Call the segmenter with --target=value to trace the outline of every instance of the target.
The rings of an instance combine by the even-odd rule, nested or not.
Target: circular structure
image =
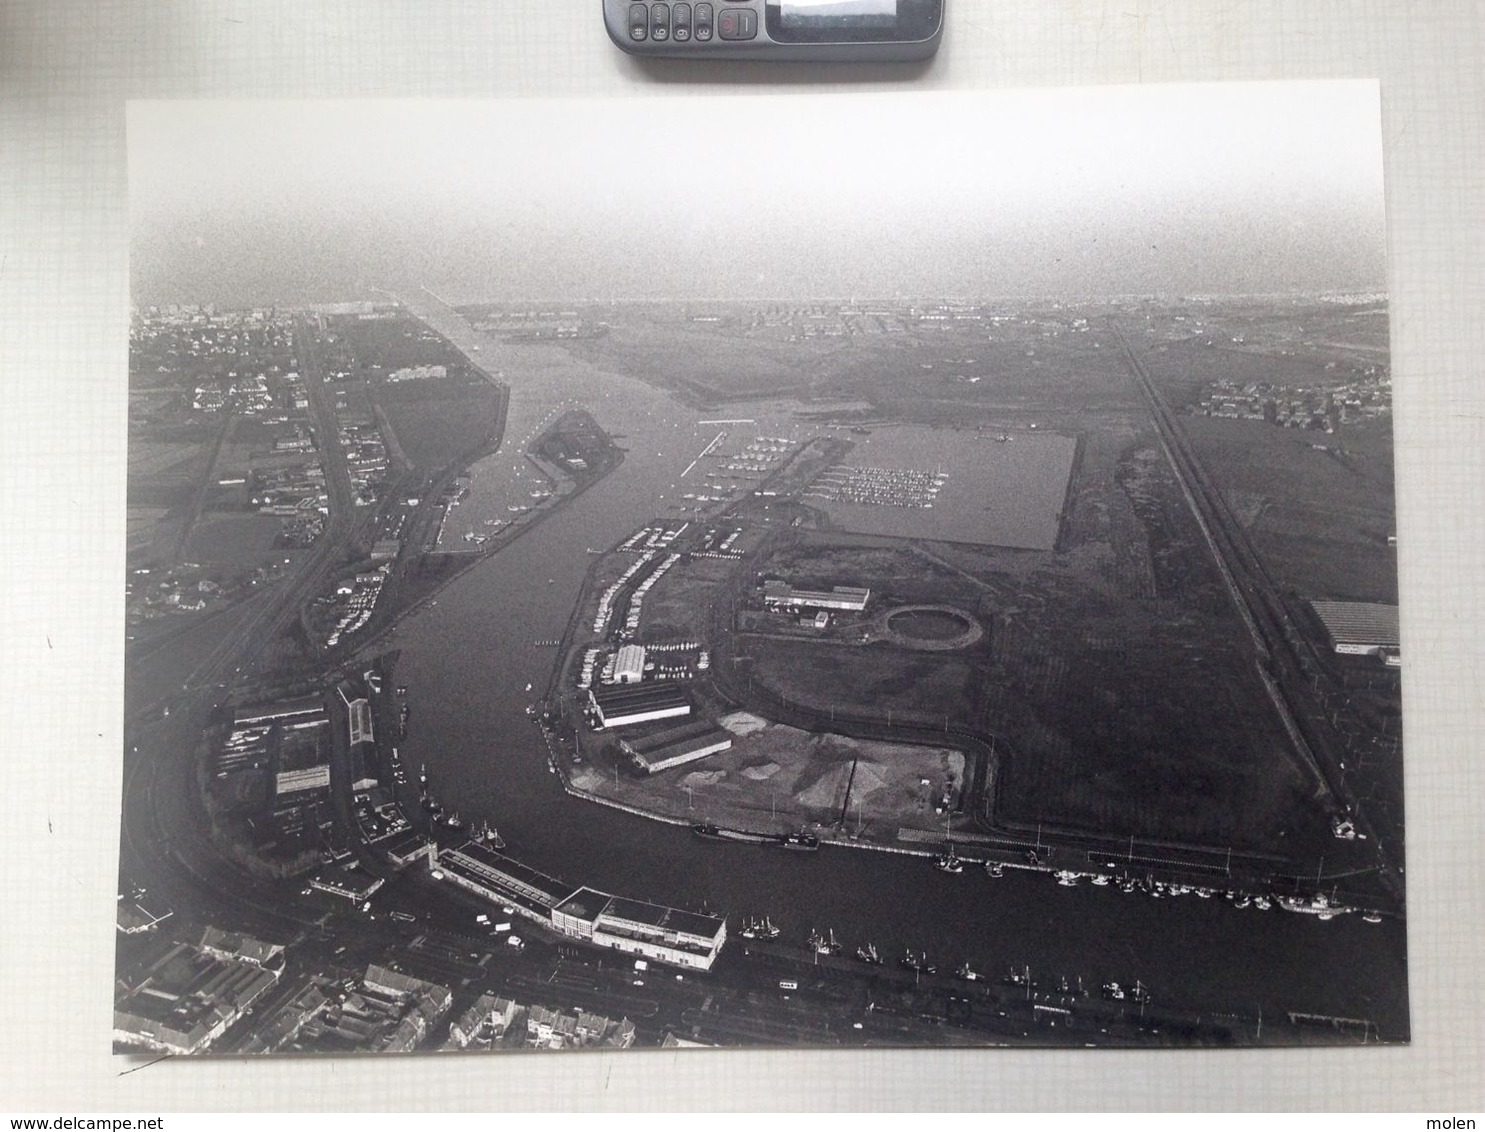
[[[912,605],[897,608],[885,614],[880,621],[880,636],[904,648],[926,651],[951,651],[971,646],[983,638],[984,630],[977,620],[961,609],[945,605]]]

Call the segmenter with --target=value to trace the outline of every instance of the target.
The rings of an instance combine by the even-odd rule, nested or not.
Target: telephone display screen
[[[890,28],[895,26],[898,16],[898,0],[779,0],[781,26],[797,28],[825,26],[852,28],[867,26]]]
[[[934,35],[941,20],[943,0],[766,0],[765,17],[768,35],[776,41],[790,43],[907,42],[927,39]]]

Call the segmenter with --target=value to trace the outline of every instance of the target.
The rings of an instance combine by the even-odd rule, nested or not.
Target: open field
[[[963,783],[964,758],[952,749],[854,740],[767,722],[747,712],[733,712],[719,721],[733,736],[733,748],[643,779],[611,774],[601,761],[573,768],[569,777],[577,789],[676,818],[764,832],[786,832],[806,826],[832,827],[838,822],[853,835],[891,840],[899,827],[931,829],[945,820],[934,808],[946,785]]]
[[[497,422],[499,391],[482,379],[460,380],[446,378],[384,385],[377,389],[376,398],[390,422],[401,450],[416,468],[426,472],[441,468],[485,444]]]
[[[191,482],[201,474],[201,442],[194,440],[152,440],[141,437],[131,441],[128,451],[128,474],[132,480],[139,480]]]
[[[190,560],[206,564],[225,564],[248,567],[259,565],[270,560],[283,557],[283,551],[275,545],[283,526],[276,517],[252,513],[230,514],[208,512],[194,525],[187,540],[185,553]]]
[[[937,719],[994,734],[1002,752],[1001,813],[1004,820],[1061,824],[1104,832],[1223,844],[1269,845],[1286,830],[1314,822],[1313,784],[1300,769],[1254,668],[1251,646],[1176,482],[1148,432],[1092,432],[1069,497],[1069,525],[1062,553],[931,542],[913,543],[792,533],[756,566],[803,586],[858,585],[873,588],[873,612],[914,601],[955,605],[987,624],[987,639],[967,650],[937,656],[879,643],[866,647],[743,636],[736,649],[754,657],[751,676],[794,703],[924,723]]]
[[[1136,410],[1139,403],[1118,362],[1111,337],[1092,324],[1107,308],[1093,305],[1079,323],[1075,307],[1017,307],[1015,314],[991,304],[944,313],[900,303],[876,304],[835,302],[806,305],[739,303],[625,305],[607,336],[564,344],[574,355],[708,403],[788,395],[817,400],[858,399],[895,419],[953,423],[967,413],[990,424],[1014,425],[1074,406],[1089,413]]]
[[[377,379],[402,367],[443,364],[448,367],[451,375],[464,376],[468,374],[468,364],[460,353],[421,321],[402,311],[386,311],[382,317],[364,318],[353,315],[332,316],[325,320],[327,331],[327,368],[357,379]]]
[[[1386,540],[1395,530],[1390,421],[1367,422],[1333,436],[1269,427],[1258,423],[1190,418],[1186,426],[1195,447],[1278,581],[1309,598],[1396,603],[1397,597],[1396,557]]]

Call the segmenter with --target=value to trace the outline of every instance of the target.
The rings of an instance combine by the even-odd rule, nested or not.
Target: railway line
[[[1312,702],[1305,684],[1305,674],[1320,671],[1311,647],[1290,616],[1275,582],[1224,497],[1203,466],[1178,419],[1120,327],[1113,322],[1113,330],[1137,386],[1147,402],[1163,448],[1255,648],[1257,672],[1291,742],[1296,758],[1316,783],[1317,794],[1338,811],[1344,810],[1374,842],[1383,879],[1400,894],[1402,876],[1347,790],[1331,740],[1314,720],[1324,717],[1319,704]]]

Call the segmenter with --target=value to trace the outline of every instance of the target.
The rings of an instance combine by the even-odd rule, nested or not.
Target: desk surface
[[[206,0],[183,6],[126,0],[8,3],[0,45],[0,302],[8,405],[3,425],[7,468],[48,468],[46,492],[4,477],[2,707],[23,729],[5,756],[6,795],[46,803],[7,809],[0,959],[8,1024],[0,1028],[7,1105],[38,1112],[384,1108],[607,1108],[1402,1109],[1441,1113],[1482,1108],[1485,1025],[1480,804],[1485,777],[1473,740],[1480,733],[1481,477],[1485,271],[1485,36],[1478,4],[1388,5],[1352,0],[1165,4],[1139,0],[953,0],[940,56],[915,71],[643,64],[616,51],[605,38],[597,0]],[[934,89],[1375,76],[1381,80],[1386,153],[1408,730],[1410,920],[1415,1043],[1407,1049],[1171,1054],[972,1052],[766,1053],[380,1061],[173,1062],[141,1070],[108,1054],[121,645],[99,645],[97,625],[116,625],[127,267],[123,100],[130,98],[472,97],[609,96],[899,88]],[[97,455],[80,467],[57,461],[60,406],[72,444],[81,433]]]

